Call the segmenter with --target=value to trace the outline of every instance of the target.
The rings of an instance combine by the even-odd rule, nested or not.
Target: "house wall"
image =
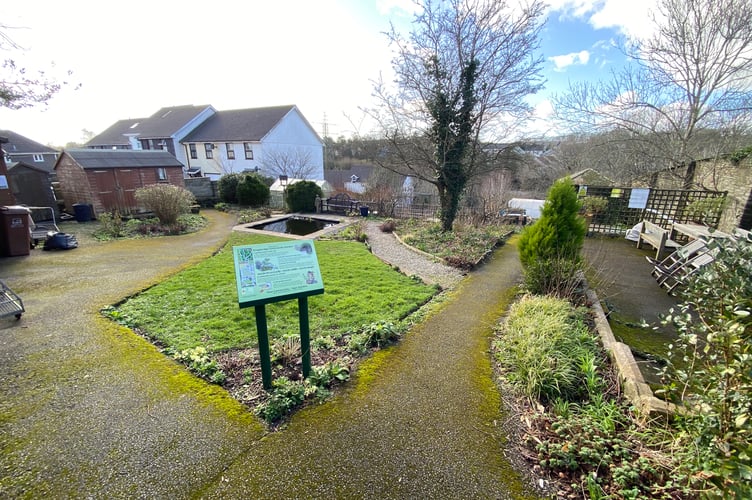
[[[229,159],[226,144],[226,142],[212,142],[217,146],[213,151],[213,158],[208,160],[205,156],[205,142],[197,142],[196,145],[198,159],[189,159],[190,163],[183,163],[193,168],[201,168],[204,175],[209,177],[216,178],[227,173],[239,173],[245,171],[253,171],[260,167],[258,153],[261,149],[260,143],[252,142],[254,160],[246,160],[244,142],[230,142],[231,147],[235,154],[235,159]],[[182,145],[184,155],[190,155],[188,143]]]
[[[54,167],[58,157],[58,153],[40,153],[35,156],[42,156],[43,161],[39,162],[34,159],[35,153],[10,153],[8,156],[10,157],[12,162],[21,162],[41,168],[49,172],[54,172]]]
[[[15,205],[15,198],[8,181],[8,174],[4,155],[0,154],[0,205]],[[6,137],[0,137],[0,149],[8,142]]]
[[[269,133],[263,140],[258,152],[258,157],[262,171],[266,175],[272,175],[272,172],[264,172],[264,157],[282,149],[292,148],[308,156],[314,171],[307,177],[312,180],[324,180],[323,144],[317,135],[297,110],[293,108]]]
[[[193,162],[188,162],[187,150],[180,142],[183,138],[195,129],[207,119],[216,113],[213,107],[209,106],[178,130],[172,137],[174,152],[175,157],[184,165],[188,165]],[[201,155],[199,152],[199,158]]]

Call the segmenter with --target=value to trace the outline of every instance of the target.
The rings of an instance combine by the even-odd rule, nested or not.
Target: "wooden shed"
[[[92,206],[95,214],[100,213],[117,211],[122,214],[136,213],[140,210],[135,198],[135,190],[152,184],[167,183],[184,188],[183,173],[183,164],[168,152],[161,150],[115,150],[71,149],[63,152],[56,163],[55,168],[66,210],[73,213],[73,204],[87,204]]]
[[[57,205],[52,186],[50,172],[42,168],[22,162],[12,162],[7,165],[8,169],[8,178],[10,186],[15,196],[17,204],[30,206],[45,207],[50,207],[57,212]]]

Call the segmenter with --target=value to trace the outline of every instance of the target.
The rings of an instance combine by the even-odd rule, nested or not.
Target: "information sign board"
[[[324,289],[313,240],[291,240],[289,241],[254,245],[234,246],[233,251],[239,307],[242,308],[324,293]]]

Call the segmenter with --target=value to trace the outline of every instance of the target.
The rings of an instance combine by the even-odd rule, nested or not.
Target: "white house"
[[[303,178],[313,180],[323,180],[323,141],[295,105],[223,111],[215,113],[181,141],[187,160],[185,164],[189,172],[200,173],[205,176],[217,178],[225,174],[252,171],[276,178],[280,175],[286,175],[290,178]]]
[[[92,149],[162,150],[166,150],[178,159],[184,166],[188,163],[186,153],[180,142],[187,135],[217,112],[211,105],[186,105],[162,108],[148,118],[141,118],[120,120],[101,133],[91,139],[86,143],[85,147]]]

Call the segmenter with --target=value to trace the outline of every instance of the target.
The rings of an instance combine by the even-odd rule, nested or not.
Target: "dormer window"
[[[33,161],[36,162],[44,162],[44,155],[40,154],[34,154],[33,157]]]

